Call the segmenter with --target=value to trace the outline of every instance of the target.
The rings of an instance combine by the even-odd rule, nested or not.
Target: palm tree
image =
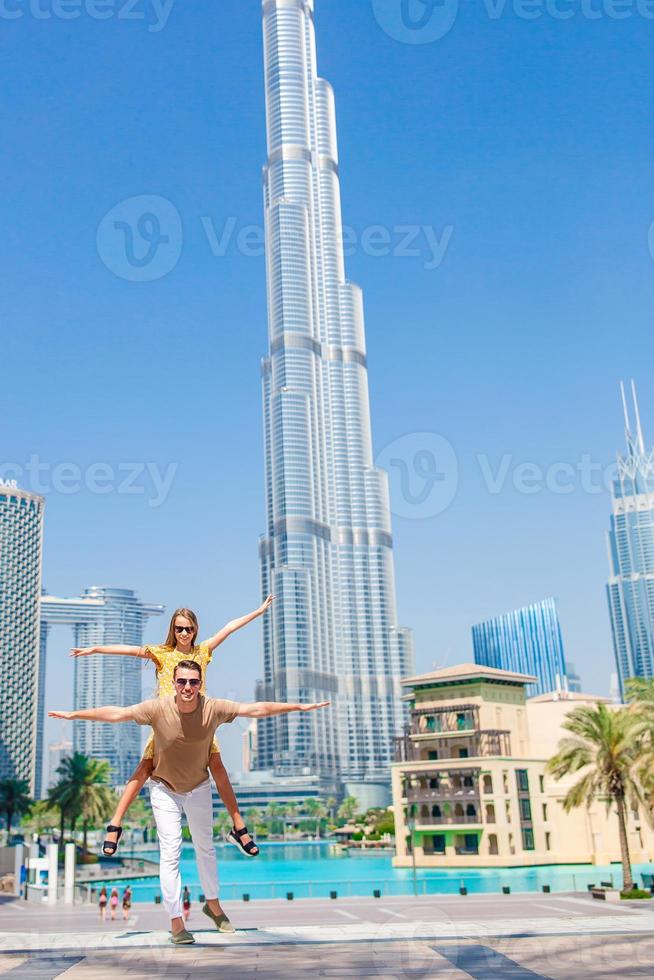
[[[20,826],[30,833],[33,833],[40,837],[43,832],[51,829],[57,825],[57,817],[55,809],[47,799],[37,801],[33,804],[28,812],[23,818]]]
[[[81,818],[83,831],[83,853],[87,851],[87,839],[88,829],[104,822],[105,815],[113,810],[115,803],[115,794],[109,783],[111,768],[109,762],[91,758],[77,752],[71,756],[64,758],[57,770],[60,779],[49,795],[51,802],[60,808],[61,818],[62,842],[65,816],[68,813],[72,833],[78,821]]]
[[[214,835],[225,838],[232,827],[232,822],[228,813],[224,810],[220,810],[215,814],[214,825]]]
[[[632,678],[627,681],[626,687],[627,699],[629,703],[629,711],[635,716],[637,734],[641,738],[643,752],[640,773],[647,795],[648,808],[647,815],[651,824],[654,816],[654,678]]]
[[[274,802],[270,802],[267,806],[265,812],[271,835],[275,833],[275,828],[279,826],[280,823],[283,823],[284,813],[284,809],[281,804]]]
[[[287,820],[290,821],[297,817],[298,811],[297,805],[290,803],[286,803],[282,805],[283,825],[283,836],[285,841],[287,838]]]
[[[642,763],[642,743],[638,733],[638,717],[627,709],[612,710],[601,702],[596,707],[580,706],[570,713],[562,726],[573,735],[561,740],[557,754],[548,762],[547,769],[557,780],[578,772],[582,776],[568,791],[562,804],[566,812],[585,804],[588,808],[596,799],[606,798],[607,808],[614,802],[617,812],[624,887],[627,891],[634,888],[627,835],[627,805],[636,810],[645,800],[645,793],[640,774]]]
[[[326,805],[329,817],[332,822],[335,820],[335,816],[337,804],[336,798],[332,796],[326,800]]]
[[[320,829],[321,821],[327,816],[327,809],[320,799],[310,798],[304,801],[304,809],[308,816],[316,821],[315,837],[320,838]]]
[[[347,796],[342,802],[338,810],[338,818],[345,824],[351,821],[357,813],[358,809],[358,803],[355,797],[351,796]]]
[[[261,824],[262,815],[261,810],[255,807],[253,807],[248,809],[245,815],[247,819],[247,824],[255,834],[257,826]]]
[[[29,795],[29,787],[27,781],[11,778],[0,780],[0,811],[6,818],[7,835],[11,834],[11,826],[14,815],[20,816],[29,810],[33,802]]]

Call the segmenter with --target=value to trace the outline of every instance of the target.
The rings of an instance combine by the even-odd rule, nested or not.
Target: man
[[[171,941],[175,944],[190,944],[196,940],[185,928],[181,905],[181,879],[179,865],[182,840],[181,817],[185,812],[193,841],[202,888],[207,898],[202,910],[213,921],[220,932],[235,932],[218,901],[218,874],[213,839],[212,797],[208,771],[209,754],[216,728],[221,724],[233,722],[236,717],[258,718],[296,711],[310,711],[327,706],[329,702],[314,704],[290,704],[267,702],[246,704],[200,696],[201,668],[195,661],[183,660],[175,668],[173,678],[175,694],[127,707],[109,706],[69,712],[49,711],[49,717],[107,722],[135,721],[141,725],[150,725],[154,732],[154,766],[150,799],[157,827],[160,847],[160,879],[164,906],[171,920]]]

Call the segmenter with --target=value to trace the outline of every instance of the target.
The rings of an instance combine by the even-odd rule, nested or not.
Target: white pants
[[[150,799],[156,823],[160,849],[160,880],[164,906],[171,919],[182,916],[181,893],[182,885],[179,865],[182,841],[182,812],[186,815],[195,851],[201,885],[206,899],[218,898],[218,876],[216,856],[213,841],[213,818],[211,784],[209,779],[188,793],[175,793],[162,783],[150,781]]]

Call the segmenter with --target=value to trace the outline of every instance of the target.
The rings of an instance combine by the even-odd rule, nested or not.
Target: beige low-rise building
[[[403,680],[410,709],[410,724],[404,737],[398,741],[392,779],[396,832],[395,866],[411,866],[413,845],[416,864],[421,867],[521,866],[560,863],[609,863],[620,859],[616,811],[601,800],[566,814],[562,800],[578,776],[558,781],[546,773],[546,765],[566,733],[561,726],[574,706],[610,703],[608,698],[561,691],[526,699],[525,686],[535,680],[530,676],[472,664],[463,664]],[[628,840],[633,863],[651,861],[654,857],[654,835],[642,813],[628,812]]]

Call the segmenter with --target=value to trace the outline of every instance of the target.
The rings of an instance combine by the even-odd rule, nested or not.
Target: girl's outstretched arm
[[[154,658],[148,650],[144,647],[121,645],[110,645],[106,646],[92,646],[84,648],[73,648],[69,656],[77,657],[89,656],[95,654],[102,654],[132,656],[142,659],[145,659],[154,661]]]
[[[272,603],[275,597],[274,595],[269,595],[259,608],[244,616],[230,621],[220,630],[206,641],[211,651],[212,651],[234,632],[246,625],[256,618],[263,615]]]

